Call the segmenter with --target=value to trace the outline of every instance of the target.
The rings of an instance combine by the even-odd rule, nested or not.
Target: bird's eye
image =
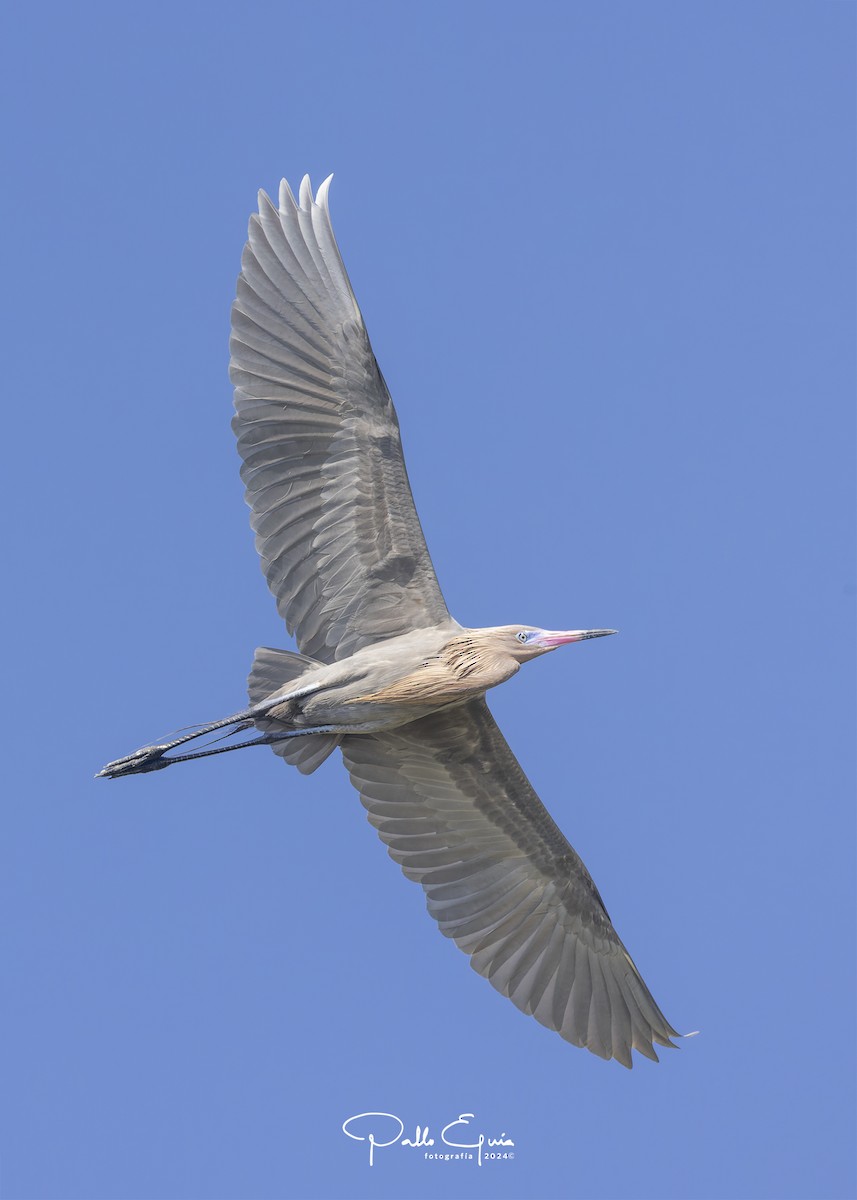
[[[518,641],[523,644],[528,641],[529,634],[525,631],[520,631],[516,636]]]

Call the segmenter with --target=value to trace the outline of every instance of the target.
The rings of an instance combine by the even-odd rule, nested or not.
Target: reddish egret
[[[489,712],[484,692],[514,675],[523,663],[563,645],[611,634],[612,630],[547,631],[529,624],[470,630],[456,623],[444,603],[414,506],[402,452],[398,421],[337,247],[329,216],[327,179],[314,199],[306,177],[297,200],[283,181],[277,210],[264,192],[251,219],[232,316],[231,376],[235,386],[235,428],[258,553],[279,609],[301,652],[259,648],[249,678],[249,706],[165,744],[148,746],[105,767],[99,775],[116,778],[253,745],[266,745],[305,774],[317,769],[337,745],[375,828],[406,876],[424,886],[429,912],[495,988],[569,1042],[632,1067],[632,1048],[657,1061],[653,1043],[671,1047],[674,1034],[615,931],[588,871],[539,800]],[[176,755],[176,748],[221,729],[226,737],[255,729],[251,739]]]

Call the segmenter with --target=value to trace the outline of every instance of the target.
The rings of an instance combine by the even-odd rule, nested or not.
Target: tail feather
[[[321,665],[318,661],[299,653],[266,647],[261,647],[256,650],[248,681],[248,693],[251,704],[258,703],[280,690],[290,681],[295,680],[308,671]]]
[[[248,692],[251,705],[264,700],[315,667],[322,665],[316,660],[296,652],[260,646],[256,651],[248,681]],[[305,774],[313,773],[326,759],[341,741],[341,736],[334,734],[318,734],[293,738],[273,743],[271,747],[276,754]],[[277,722],[262,718],[255,721],[256,726],[262,733],[284,727]]]

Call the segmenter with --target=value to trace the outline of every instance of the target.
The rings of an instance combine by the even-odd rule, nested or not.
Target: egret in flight
[[[266,745],[304,774],[314,771],[337,746],[374,827],[405,875],[423,886],[429,913],[498,991],[567,1041],[631,1068],[633,1049],[657,1061],[653,1044],[672,1046],[673,1031],[616,933],[592,877],[536,795],[490,713],[484,693],[513,676],[524,663],[565,645],[608,635],[612,629],[549,631],[528,623],[476,629],[462,627],[450,616],[441,593],[410,492],[395,409],[374,355],[334,237],[328,206],[329,178],[314,196],[305,177],[297,200],[284,180],[277,209],[263,192],[252,217],[232,314],[231,377],[235,387],[235,429],[257,548],[278,609],[300,650],[257,649],[249,680],[249,704],[243,710],[163,744],[147,746],[104,767],[99,776],[117,778],[253,745]],[[182,746],[218,730],[239,740],[212,748],[175,753]]]

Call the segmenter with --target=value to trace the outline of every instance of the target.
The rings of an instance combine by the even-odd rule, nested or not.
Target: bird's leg
[[[270,733],[242,742],[186,754],[164,757],[164,750],[159,747],[153,747],[149,749],[160,751],[159,755],[149,760],[136,761],[133,755],[109,764],[95,777],[115,778],[134,773],[144,773],[161,769],[175,763],[184,762],[228,752],[257,745],[269,745],[284,739],[315,734],[324,734],[334,731],[332,727],[324,726],[297,730]],[[238,725],[232,733],[248,727],[253,723],[249,721],[242,725]],[[136,755],[144,754],[143,750]]]
[[[95,776],[112,778],[137,773],[144,773],[160,769],[176,761],[183,761],[200,755],[187,755],[164,758],[170,751],[186,743],[231,726],[228,737],[252,727],[255,718],[263,716],[271,709],[282,705],[290,700],[307,694],[314,689],[306,688],[287,695],[271,698],[226,718],[204,725],[192,732],[162,744],[145,746],[130,754],[109,763]],[[281,735],[270,735],[269,740],[277,740]],[[301,733],[318,731],[311,729],[297,731]],[[240,745],[256,744],[255,740]],[[237,745],[221,749],[237,749]],[[209,751],[201,753],[215,753],[223,751]]]
[[[188,742],[221,729],[233,726],[232,732],[239,732],[251,726],[252,722],[250,710],[245,711],[203,726],[197,730],[162,744],[145,746],[128,755],[108,763],[95,777],[117,777],[121,775],[146,772],[159,769],[167,764],[163,756],[171,750]]]

